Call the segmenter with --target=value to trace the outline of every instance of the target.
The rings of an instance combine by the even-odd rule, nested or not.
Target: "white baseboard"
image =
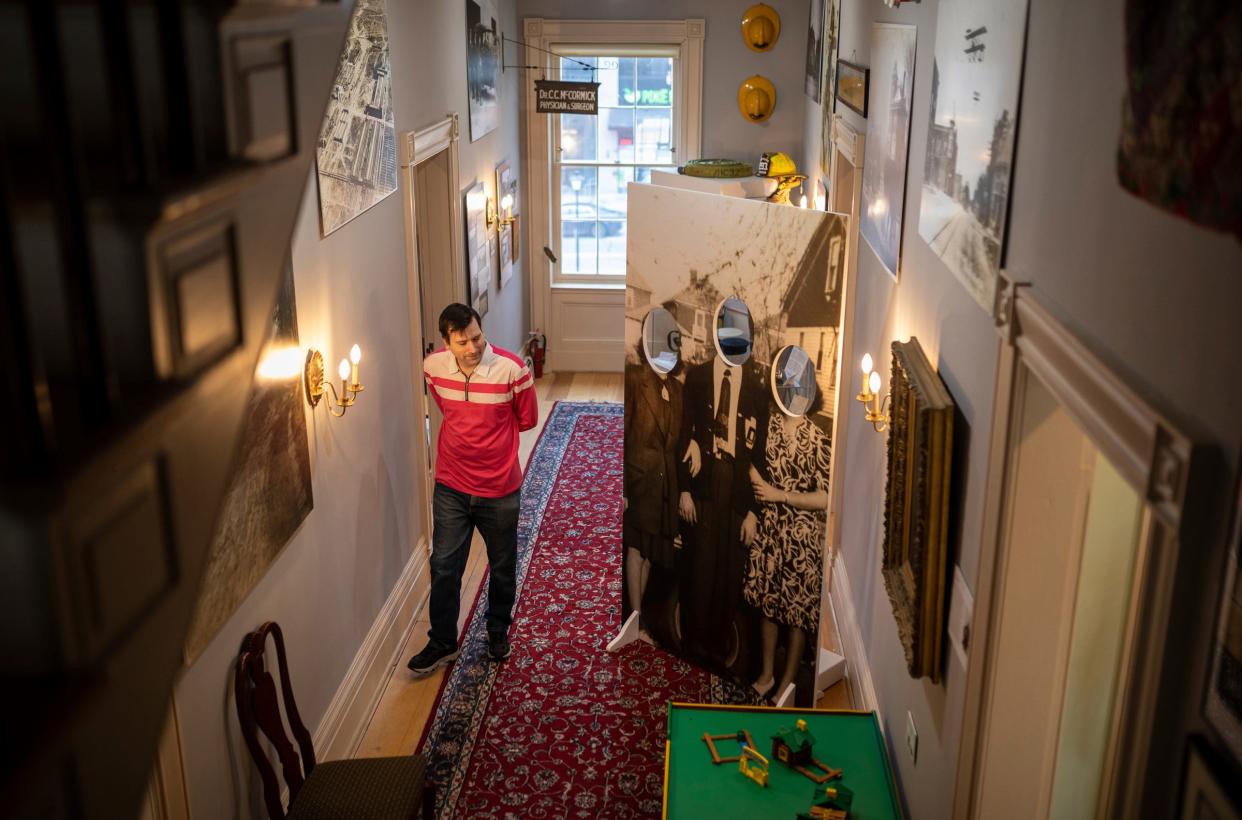
[[[840,639],[847,666],[847,673],[861,702],[858,706],[863,710],[878,712],[879,706],[854,603],[851,588],[844,561],[839,558],[833,562],[831,592],[831,599]]]
[[[391,672],[407,641],[417,615],[426,604],[429,592],[429,584],[420,584],[418,580],[425,574],[429,577],[429,553],[425,538],[421,538],[392,591],[369,631],[312,738],[319,760],[332,760],[348,758],[354,754],[378,705]],[[421,585],[424,594],[416,594]]]

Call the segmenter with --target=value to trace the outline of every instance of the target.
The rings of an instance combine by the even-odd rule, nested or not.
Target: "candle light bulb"
[[[869,386],[872,393],[878,393],[881,387],[881,379],[879,373],[876,371],[871,371],[869,378]]]
[[[803,194],[800,200],[800,207],[806,210],[808,201],[807,196]]]
[[[861,360],[861,369],[865,376],[869,376],[872,372],[873,368],[873,360],[871,354],[865,353]]]
[[[349,358],[352,364],[356,365],[360,362],[361,354],[359,345],[354,344],[351,349]]]
[[[513,205],[513,199],[512,195],[507,193],[501,200],[501,208],[507,218],[510,214],[510,212]]]
[[[342,359],[338,368],[338,372],[342,380],[347,380],[350,375],[350,362],[346,359]]]

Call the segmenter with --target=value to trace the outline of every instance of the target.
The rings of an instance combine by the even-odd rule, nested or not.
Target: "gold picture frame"
[[[945,385],[931,365],[916,337],[892,344],[891,417],[887,448],[888,461],[883,558],[883,575],[910,674],[914,678],[929,677],[935,684],[940,682],[945,612],[946,560],[955,404]]]

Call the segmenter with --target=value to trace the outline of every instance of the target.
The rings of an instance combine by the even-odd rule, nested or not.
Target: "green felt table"
[[[701,704],[671,703],[669,707],[664,802],[665,820],[743,820],[765,820],[771,818],[794,820],[799,812],[808,812],[817,788],[814,782],[772,758],[772,735],[784,727],[792,728],[800,717],[816,740],[812,756],[832,768],[843,770],[838,782],[855,792],[849,820],[900,820],[902,816],[884,743],[874,712],[722,706]],[[739,772],[737,762],[714,764],[702,735],[733,734],[744,728],[750,732],[759,753],[770,759],[768,786],[762,787]],[[727,740],[715,742],[721,758],[738,755],[738,743]]]

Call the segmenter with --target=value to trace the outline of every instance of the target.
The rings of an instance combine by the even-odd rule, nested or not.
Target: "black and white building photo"
[[[919,233],[984,309],[991,311],[1001,254],[1009,193],[1026,11],[1026,0],[987,2],[976,0],[947,0],[940,6],[934,62]]]
[[[494,0],[466,0],[467,59],[467,76],[469,103],[470,141],[475,141],[494,130],[498,122],[498,91],[501,50],[501,37]]]

